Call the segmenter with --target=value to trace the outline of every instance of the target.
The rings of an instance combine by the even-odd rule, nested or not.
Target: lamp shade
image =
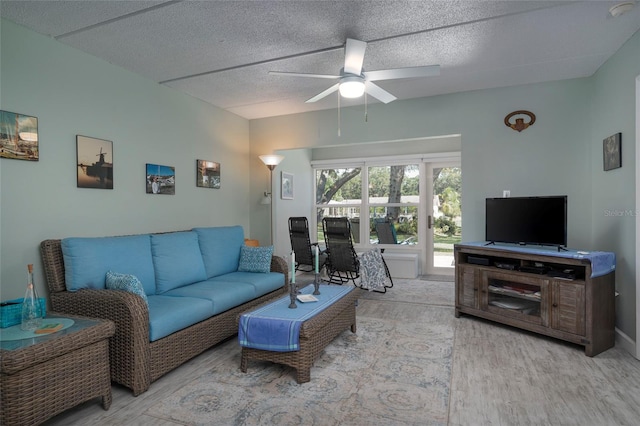
[[[339,87],[339,91],[341,95],[346,98],[357,98],[363,95],[365,90],[365,85],[363,79],[359,77],[353,76],[355,77],[346,77],[341,80]]]
[[[265,192],[265,193],[261,199],[259,203],[263,205],[267,205],[271,204],[271,194]]]
[[[283,156],[279,155],[275,155],[271,154],[273,155],[260,155],[259,157],[260,159],[265,165],[270,166],[277,166],[284,158]]]

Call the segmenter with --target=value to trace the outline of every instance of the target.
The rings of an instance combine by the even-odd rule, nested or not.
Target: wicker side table
[[[71,318],[75,323],[69,328],[41,337],[12,341],[0,341],[0,425],[36,425],[78,404],[100,396],[105,411],[110,407],[112,400],[109,364],[108,343],[115,330],[114,324],[110,321],[71,316],[52,312],[46,317]]]

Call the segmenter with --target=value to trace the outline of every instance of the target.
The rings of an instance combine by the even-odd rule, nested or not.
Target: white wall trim
[[[448,134],[433,136],[426,136],[410,138],[392,139],[387,139],[379,140],[381,139],[369,140],[360,140],[357,144],[379,144],[401,142],[407,142],[420,141],[433,140],[445,138],[451,138],[460,137],[461,135],[459,132],[454,134]],[[345,146],[342,144],[328,144],[321,147],[323,149],[328,148],[341,147]]]
[[[635,164],[636,170],[635,188],[636,192],[636,243],[636,263],[635,267],[636,275],[635,279],[636,287],[636,324],[635,351],[628,351],[640,360],[640,261],[637,260],[640,255],[640,74],[636,78],[636,141],[635,145],[636,153],[636,160]]]
[[[381,162],[390,165],[396,163],[400,164],[408,160],[413,161],[418,161],[422,162],[435,160],[444,162],[449,161],[460,161],[461,157],[461,151],[456,151],[454,152],[427,153],[423,154],[411,154],[392,156],[366,157],[344,159],[328,160],[317,160],[311,161],[312,168],[313,167],[328,165],[336,166],[334,165],[362,165],[363,162],[374,164]]]
[[[631,338],[616,327],[615,330],[615,344],[616,346],[637,357],[636,355],[636,343]]]

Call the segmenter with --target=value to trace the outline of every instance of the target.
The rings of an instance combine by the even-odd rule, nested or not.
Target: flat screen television
[[[566,247],[567,243],[567,196],[540,196],[534,197],[486,198],[486,241],[495,243],[496,242],[521,244],[544,245]]]

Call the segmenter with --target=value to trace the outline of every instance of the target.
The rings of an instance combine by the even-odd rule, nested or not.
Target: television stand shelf
[[[508,245],[496,245],[486,246],[480,243],[469,243],[454,245],[455,265],[455,317],[467,314],[585,346],[586,356],[594,356],[614,346],[615,336],[615,280],[614,263],[609,270],[593,272],[591,259],[584,256],[574,256],[569,252],[556,252],[551,250],[514,248]],[[615,264],[615,256],[611,253],[603,253],[612,257]],[[513,269],[504,267],[504,265],[514,265]],[[548,272],[541,275],[541,268]]]

